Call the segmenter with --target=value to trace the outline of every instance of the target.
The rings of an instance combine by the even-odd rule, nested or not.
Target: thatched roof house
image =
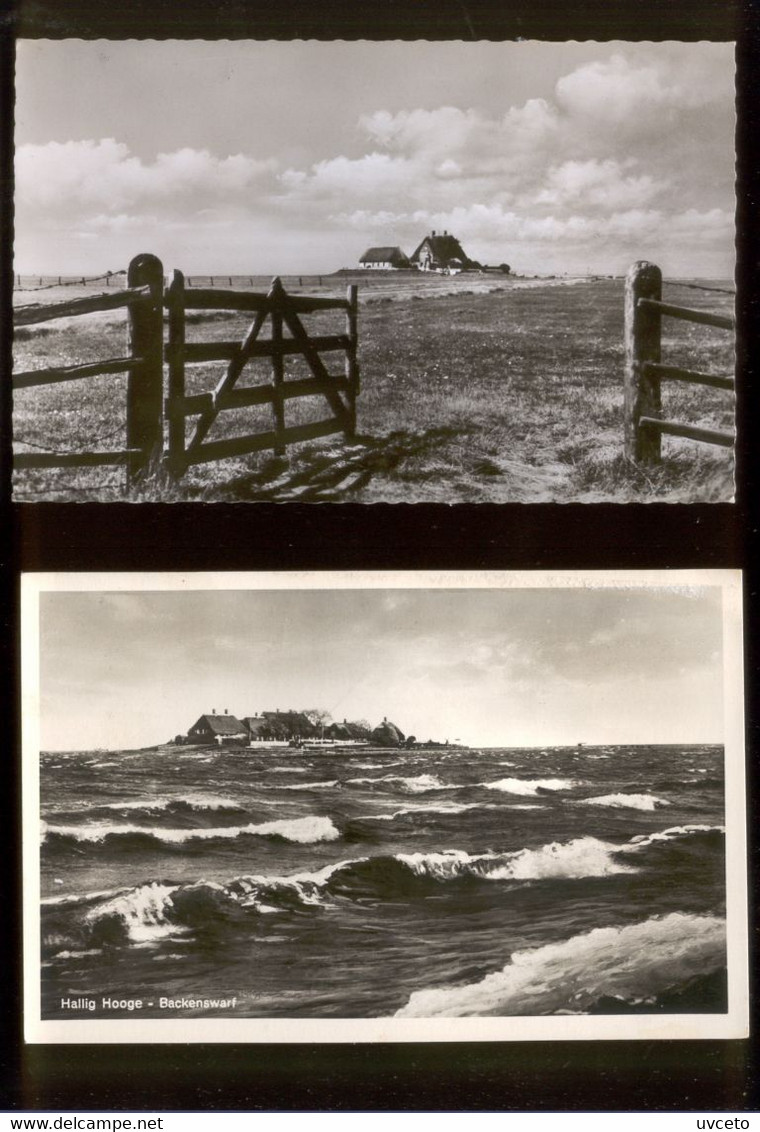
[[[460,272],[472,264],[458,240],[452,235],[445,231],[441,235],[432,230],[431,235],[425,237],[410,258],[411,265],[423,271],[433,271],[452,274]]]
[[[288,739],[288,729],[286,725],[266,718],[262,715],[251,717],[244,717],[242,721],[248,732],[249,741],[280,741]]]
[[[362,256],[359,261],[360,267],[364,269],[377,270],[396,270],[410,267],[410,261],[400,247],[396,246],[370,247]]]
[[[268,725],[280,732],[285,732],[280,737],[289,739],[310,738],[318,735],[318,730],[303,712],[293,711],[263,711],[261,715]]]
[[[401,746],[404,742],[405,737],[403,732],[394,724],[385,719],[371,732],[371,742],[377,746],[388,747],[396,747]]]
[[[187,739],[189,743],[216,743],[220,744],[246,742],[248,738],[248,731],[244,724],[234,716],[227,714],[220,715],[213,713],[201,715],[195,724],[188,730]]]
[[[358,724],[344,719],[341,723],[335,721],[325,729],[325,737],[338,740],[364,740],[369,739],[371,733],[369,729]]]

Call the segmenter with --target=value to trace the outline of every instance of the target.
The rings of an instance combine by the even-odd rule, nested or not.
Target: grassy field
[[[358,400],[358,436],[350,445],[338,437],[291,447],[283,459],[264,453],[194,467],[177,483],[159,472],[127,496],[123,469],[61,469],[16,472],[13,489],[17,500],[301,500],[373,502],[726,501],[734,495],[731,451],[665,436],[661,466],[640,469],[623,458],[623,282],[611,279],[520,279],[495,275],[426,278],[418,273],[356,274],[305,280],[284,279],[288,291],[342,295],[348,282],[359,281],[361,393]],[[14,396],[14,446],[17,451],[120,448],[124,441],[125,378],[117,375],[21,391]],[[18,371],[117,356],[124,352],[124,315],[113,313],[68,319],[17,330],[13,357]],[[733,372],[732,335],[668,318],[664,323],[663,361],[715,373]],[[672,382],[662,387],[666,417],[729,429],[733,426],[733,399],[728,393]],[[228,311],[188,314],[188,339],[204,340],[242,338],[250,319]],[[221,413],[208,440],[271,428],[268,407]],[[705,310],[731,312],[732,296],[686,288],[666,283],[664,300]],[[331,416],[322,399],[304,398],[287,403],[287,425]],[[187,392],[212,390],[224,370],[220,364],[188,367]],[[70,298],[85,290],[70,287],[17,295],[19,303]],[[308,317],[307,327],[317,334],[342,329],[342,317],[331,312]],[[248,365],[239,384],[254,385],[270,380],[265,362]],[[289,359],[285,377],[306,376],[305,361]],[[254,289],[266,289],[266,281],[254,279]]]

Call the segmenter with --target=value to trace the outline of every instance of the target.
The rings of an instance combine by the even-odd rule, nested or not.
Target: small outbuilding
[[[410,267],[410,261],[400,247],[396,246],[370,247],[362,256],[359,261],[360,268],[367,270],[397,270]]]

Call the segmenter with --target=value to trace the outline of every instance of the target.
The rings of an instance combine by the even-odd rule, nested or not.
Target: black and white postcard
[[[19,41],[16,61],[14,302],[14,497],[19,501],[468,503],[727,502],[734,498],[735,45],[728,42],[479,42],[29,39]]]
[[[22,643],[26,1036],[29,1042],[462,1041],[633,1038],[738,1038],[747,1033],[747,937],[740,571],[693,571],[185,574],[27,574],[22,577]]]

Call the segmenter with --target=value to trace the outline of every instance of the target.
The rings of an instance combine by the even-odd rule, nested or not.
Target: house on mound
[[[187,742],[191,744],[200,744],[239,745],[248,742],[248,732],[243,722],[226,712],[222,715],[215,714],[212,708],[212,714],[203,714],[187,733]]]
[[[339,741],[364,741],[369,739],[371,734],[370,730],[358,723],[350,722],[344,719],[342,723],[335,722],[329,725],[325,730],[325,738],[333,739]]]
[[[459,242],[454,236],[445,231],[441,234],[436,234],[434,229],[430,235],[426,236],[410,258],[411,265],[421,271],[430,271],[446,274],[456,274],[474,265],[466,255]]]
[[[404,744],[405,737],[403,732],[395,725],[384,718],[383,722],[374,729],[371,734],[371,743],[377,746],[386,747],[399,747]]]
[[[282,723],[267,718],[263,715],[250,717],[244,717],[242,721],[246,728],[248,735],[248,742],[253,743],[260,742],[264,743],[271,742],[288,742],[288,729],[284,722]]]
[[[291,710],[282,712],[278,710],[274,711],[263,711],[260,716],[265,720],[268,727],[277,732],[277,737],[289,740],[311,738],[318,734],[317,729],[304,713]]]
[[[367,250],[359,260],[360,268],[368,270],[397,270],[410,267],[410,261],[399,246],[387,246],[383,247],[374,247]]]

